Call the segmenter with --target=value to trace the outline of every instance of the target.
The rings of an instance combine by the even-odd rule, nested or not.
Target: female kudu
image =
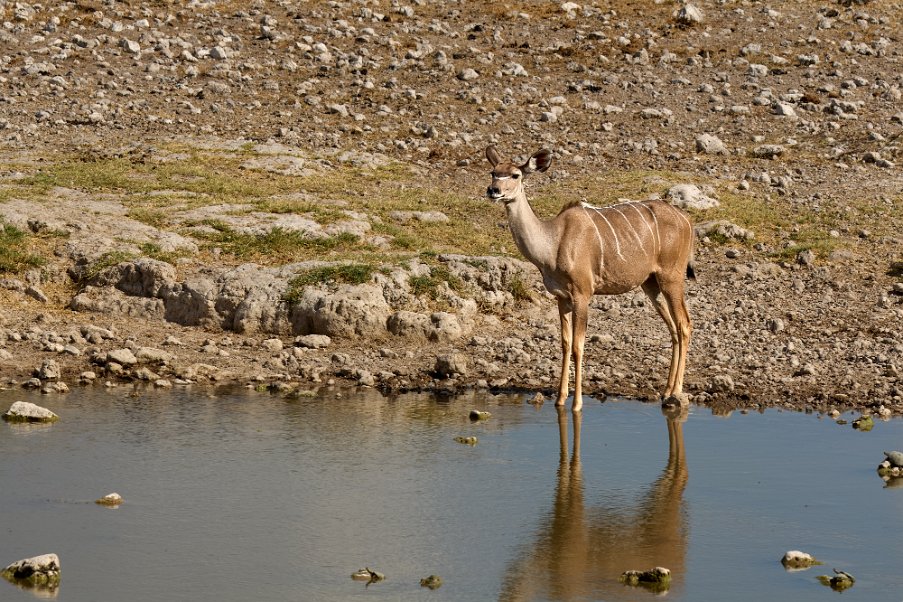
[[[682,390],[687,351],[691,333],[691,323],[684,297],[684,277],[694,277],[691,261],[694,239],[693,227],[684,212],[663,201],[627,202],[601,208],[582,203],[571,203],[551,220],[541,221],[529,205],[523,186],[523,177],[533,172],[545,172],[551,164],[551,151],[541,149],[520,166],[502,159],[494,147],[488,146],[485,154],[493,168],[487,194],[491,200],[504,202],[511,231],[520,252],[540,270],[545,287],[557,299],[561,324],[562,368],[556,405],[563,405],[567,397],[571,354],[575,364],[575,380],[572,410],[576,412],[582,409],[582,369],[589,300],[596,294],[622,294],[640,286],[650,299],[671,333],[672,355],[668,380],[664,400],[676,398],[683,404]]]

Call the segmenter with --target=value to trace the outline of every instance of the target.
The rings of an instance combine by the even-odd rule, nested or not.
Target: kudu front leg
[[[582,408],[582,366],[588,315],[588,302],[559,300],[558,304],[561,330],[562,365],[558,396],[555,403],[557,407],[564,405],[568,396],[568,385],[571,359],[573,355],[575,371],[575,381],[572,411],[579,412]]]
[[[560,324],[560,340],[562,355],[560,378],[558,394],[555,404],[557,406],[563,406],[568,396],[568,385],[572,350],[573,332],[573,307],[569,301],[558,299],[558,305]]]

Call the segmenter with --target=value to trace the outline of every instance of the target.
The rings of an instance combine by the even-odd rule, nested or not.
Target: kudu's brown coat
[[[570,204],[551,220],[541,221],[529,205],[523,186],[524,176],[535,171],[544,172],[552,162],[549,150],[539,150],[522,165],[503,160],[494,147],[486,148],[486,156],[493,168],[491,184],[487,190],[489,199],[504,202],[511,231],[520,252],[540,270],[546,288],[557,299],[561,324],[562,368],[556,405],[563,405],[567,397],[571,355],[575,366],[573,412],[582,409],[582,369],[589,301],[594,294],[621,294],[641,286],[668,327],[672,343],[672,357],[664,399],[681,397],[687,352],[691,334],[691,323],[684,296],[684,278],[692,275],[691,261],[694,241],[693,228],[687,216],[669,203],[657,200],[622,203],[607,207],[594,207],[585,203]]]

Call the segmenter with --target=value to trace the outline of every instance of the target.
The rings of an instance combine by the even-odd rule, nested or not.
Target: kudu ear
[[[486,147],[486,157],[490,164],[494,167],[500,163],[503,160],[494,146],[491,145]]]
[[[533,156],[531,156],[525,164],[520,167],[521,171],[525,174],[536,172],[544,172],[549,168],[552,158],[552,152],[546,149],[538,150]]]

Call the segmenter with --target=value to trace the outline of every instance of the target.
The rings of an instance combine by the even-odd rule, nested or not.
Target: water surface
[[[718,417],[698,407],[679,417],[666,417],[656,405],[625,401],[587,402],[580,421],[548,404],[536,409],[519,396],[482,393],[442,400],[424,394],[386,398],[374,393],[290,401],[239,390],[211,395],[201,391],[141,392],[81,388],[65,396],[31,396],[20,391],[0,392],[0,412],[19,398],[52,408],[63,418],[49,427],[0,424],[0,565],[51,551],[61,558],[62,583],[55,595],[61,601],[258,600],[652,600],[653,594],[621,585],[616,579],[623,570],[667,566],[675,574],[668,600],[820,600],[836,595],[814,579],[837,566],[858,578],[854,587],[842,594],[845,600],[903,600],[903,488],[886,488],[874,471],[885,449],[903,449],[903,421],[880,422],[868,433],[817,416],[776,411]],[[825,566],[790,574],[778,562],[788,549],[802,549],[825,561]],[[350,579],[350,573],[366,565],[383,572],[388,580],[368,586]],[[34,593],[0,581],[0,600],[34,600]],[[127,501],[116,510],[97,506],[92,501],[113,490]],[[418,587],[420,578],[440,574],[445,584],[435,592]],[[490,420],[473,424],[467,417],[471,407],[491,411]],[[455,436],[478,436],[476,446],[457,444]]]

